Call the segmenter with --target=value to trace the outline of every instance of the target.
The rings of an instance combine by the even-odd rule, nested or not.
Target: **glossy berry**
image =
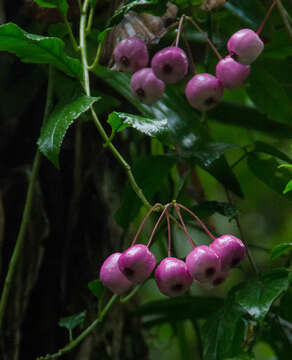
[[[260,38],[253,30],[249,29],[241,29],[232,35],[227,43],[227,47],[231,56],[238,62],[244,65],[249,65],[260,55],[264,48],[264,44]]]
[[[132,283],[136,284],[142,282],[148,278],[151,274],[156,264],[156,260],[154,255],[148,248],[148,247],[142,244],[139,244],[132,246],[123,252],[118,261],[119,269]]]
[[[147,47],[144,42],[140,39],[136,37],[131,37],[121,41],[114,49],[114,56],[115,60],[118,70],[126,72],[134,72],[147,66],[149,58]]]
[[[216,77],[212,75],[207,73],[202,73],[204,74],[199,74],[194,76],[188,83],[186,89],[186,96],[191,106],[201,111],[205,111],[210,109],[217,105],[217,104],[221,99],[223,95],[223,87],[220,81]]]
[[[210,246],[210,247],[219,257],[221,261],[221,271],[227,271],[232,268],[238,265],[243,259],[245,255],[246,250],[244,245],[241,240],[232,235],[222,235],[214,240]]]
[[[104,262],[100,270],[100,274],[99,275],[101,280],[105,287],[109,288],[113,293],[120,294],[126,292],[133,284],[124,276],[120,270],[118,265],[118,261],[122,253],[117,252],[110,255]]]
[[[146,104],[151,105],[162,97],[165,89],[165,84],[155,76],[151,68],[144,68],[134,73],[131,79],[131,90],[132,94],[142,102]]]
[[[219,61],[216,67],[216,76],[220,81],[224,88],[233,89],[240,87],[248,77],[250,73],[250,65],[243,65],[234,60],[231,56],[227,56],[227,57]]]
[[[186,258],[186,262],[187,268],[191,276],[196,280],[200,282],[211,281],[216,275],[216,274],[220,272],[221,266],[220,260],[217,254],[209,247],[205,245],[200,245],[202,246],[198,246],[188,254]]]
[[[166,83],[175,83],[183,79],[186,74],[187,74],[188,70],[188,59],[185,53],[182,49],[178,47],[173,46],[171,47],[167,47],[156,53],[152,60],[151,65],[154,73],[158,78],[162,80]]]
[[[166,257],[168,258],[163,259],[156,269],[155,274],[155,279],[158,287],[161,292],[166,295],[171,297],[178,296],[182,295],[188,290],[192,283],[192,278],[189,273],[185,262],[179,259],[171,257]]]

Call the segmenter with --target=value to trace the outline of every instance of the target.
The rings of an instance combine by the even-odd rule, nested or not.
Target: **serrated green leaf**
[[[61,12],[65,15],[67,14],[69,6],[68,7],[67,0],[34,0],[38,5],[42,7],[53,8],[59,8]]]
[[[257,320],[264,319],[270,308],[275,299],[281,294],[288,289],[289,285],[289,271],[286,269],[276,269],[272,271],[261,275],[257,278],[253,280],[238,286],[233,295],[234,297],[234,301],[238,304],[249,314]]]
[[[61,327],[63,327],[69,330],[73,330],[75,327],[83,323],[85,319],[87,311],[85,310],[80,313],[76,314],[73,315],[68,317],[64,317],[59,320],[58,325]]]
[[[254,151],[256,152],[260,152],[268,154],[272,156],[274,156],[282,160],[287,162],[292,163],[292,159],[291,159],[285,154],[272,145],[270,144],[265,143],[261,141],[256,141],[254,144]]]
[[[115,12],[112,18],[110,19],[109,24],[111,26],[118,24],[129,11],[144,12],[148,12],[154,15],[160,16],[164,14],[165,13],[168,0],[131,0],[122,6],[117,10]]]
[[[227,358],[231,358],[237,355],[241,350],[244,340],[247,324],[243,319],[243,312],[239,307],[231,303],[227,302],[224,306],[220,308],[217,312],[209,317],[203,327],[202,332],[202,336],[204,344],[204,351],[203,356],[204,360],[226,360]]]
[[[142,117],[137,115],[117,112],[112,112],[108,118],[108,123],[111,125],[113,132],[117,132],[121,131],[127,127],[131,127],[148,136],[155,138],[168,145],[172,144],[170,137],[170,131],[168,127],[167,119],[153,119]]]
[[[93,294],[93,295],[99,299],[101,298],[103,294],[105,289],[103,284],[99,278],[88,283],[88,287]]]
[[[288,192],[292,190],[292,180],[290,180],[287,184],[284,190],[283,189],[283,194],[287,194]]]
[[[288,182],[290,181],[291,177],[291,173],[287,169],[283,168],[279,168],[279,164],[276,159],[272,158],[268,159],[262,159],[258,156],[254,154],[249,154],[247,161],[248,166],[252,173],[260,180],[268,186],[279,194],[283,196],[283,190]],[[292,192],[285,195],[288,200],[292,200]]]
[[[51,113],[46,122],[41,129],[41,134],[37,142],[39,146],[40,151],[57,167],[59,167],[59,155],[60,149],[62,142],[67,130],[74,120],[78,118],[80,115],[88,110],[92,104],[99,100],[100,98],[84,96],[80,96],[79,98],[70,103],[66,104],[57,105],[53,112]]]
[[[277,245],[272,249],[270,257],[272,260],[277,258],[282,255],[288,252],[292,249],[292,243],[282,243]]]
[[[42,35],[31,34],[23,30],[14,23],[8,23],[0,26],[0,50],[7,51],[16,55],[24,62],[32,63],[51,64],[68,75],[73,77],[82,78],[82,69],[80,61],[67,55],[64,50],[64,44],[62,40],[58,38],[40,36]]]

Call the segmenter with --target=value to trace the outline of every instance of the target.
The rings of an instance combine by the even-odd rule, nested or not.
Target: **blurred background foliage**
[[[184,83],[168,87],[165,97],[152,107],[141,105],[129,94],[129,75],[110,72],[105,66],[113,44],[106,40],[102,65],[95,68],[91,78],[93,95],[103,98],[94,105],[109,135],[111,128],[107,122],[110,111],[129,114],[131,125],[116,134],[113,141],[132,165],[138,183],[151,201],[165,203],[175,199],[196,211],[216,234],[230,233],[241,237],[235,218],[239,219],[244,238],[248,243],[259,272],[290,266],[291,258],[289,252],[271,261],[271,250],[278,244],[291,242],[291,193],[283,194],[285,186],[292,176],[290,169],[277,167],[292,162],[292,88],[292,41],[276,6],[262,33],[265,50],[253,65],[250,77],[241,89],[224,92],[224,101],[211,111],[204,115],[190,108],[184,97]],[[96,278],[102,261],[112,252],[124,249],[130,244],[134,233],[146,211],[128,183],[124,173],[112,155],[104,147],[86,113],[68,130],[60,154],[60,171],[44,158],[41,166],[38,186],[24,252],[10,299],[4,334],[0,341],[2,359],[32,359],[45,352],[53,352],[67,342],[67,334],[58,324],[59,319],[87,309],[87,315],[80,318],[87,324],[96,314],[96,300],[86,285]],[[261,328],[251,319],[237,320],[237,313],[231,306],[228,321],[206,324],[206,319],[217,310],[224,309],[223,300],[234,286],[253,277],[252,269],[247,258],[218,289],[204,289],[194,285],[187,296],[169,300],[159,292],[153,279],[148,280],[135,297],[127,304],[115,306],[102,326],[76,350],[63,358],[68,359],[151,359],[155,360],[198,359],[217,360],[229,358],[220,347],[234,345],[236,349],[253,351],[232,355],[230,359],[289,360],[292,352],[292,337],[291,290],[274,303],[271,313],[260,322]],[[27,182],[36,147],[45,101],[47,70],[45,65],[22,64],[14,55],[3,52],[0,57],[0,263],[0,280],[3,281],[20,222]],[[226,42],[235,31],[247,27],[256,31],[272,1],[262,0],[231,0],[210,12],[200,9],[196,1],[178,1],[179,15],[183,12],[193,17],[208,34],[222,55],[227,55]],[[12,21],[28,32],[64,38],[67,54],[75,56],[61,18],[55,9],[40,8],[32,1],[1,1],[0,16],[2,23]],[[188,22],[184,27],[183,37],[188,40],[197,72],[215,72],[217,59],[198,32]],[[98,35],[105,27],[117,4],[113,1],[97,1],[92,29],[89,35],[89,57],[94,58]],[[77,81],[57,71],[55,78],[54,104],[73,100],[80,91]],[[154,132],[150,138],[139,127],[139,119],[132,115],[168,120],[167,134]],[[161,226],[152,247],[158,261],[167,255],[166,226]],[[184,235],[173,226],[174,255],[183,258],[190,250]],[[185,215],[190,234],[199,244],[208,244],[209,238]],[[69,2],[69,20],[77,34],[79,15],[77,0]],[[152,54],[173,42],[176,34],[175,30],[168,32],[159,43],[149,47]],[[82,157],[76,156],[76,126],[82,124]],[[140,241],[146,243],[155,220],[155,215],[140,236]],[[291,25],[292,1],[283,1],[288,21]],[[239,347],[230,338],[235,334],[243,334],[245,339]],[[165,2],[151,2],[163,13]],[[80,183],[76,182],[78,168],[81,173]]]

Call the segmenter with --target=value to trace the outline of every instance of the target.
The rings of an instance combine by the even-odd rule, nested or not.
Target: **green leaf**
[[[218,306],[222,306],[223,300],[219,298],[204,297],[194,296],[181,296],[183,297],[172,298],[160,300],[152,301],[137,307],[132,311],[130,315],[135,316],[145,317],[144,323],[147,323],[149,319],[148,316],[155,317],[155,319],[159,319],[156,323],[160,322],[179,321],[189,319],[198,319],[205,318],[216,311]]]
[[[230,204],[230,203],[214,201],[205,201],[207,202],[203,202],[196,206],[190,208],[198,217],[203,219],[211,216],[216,213],[220,214],[227,217],[230,222],[233,219],[238,215],[238,211],[235,206]],[[189,215],[185,212],[185,218],[189,220],[194,218]]]
[[[247,161],[248,166],[252,173],[260,180],[268,186],[279,194],[283,196],[283,190],[288,182],[290,181],[291,177],[291,173],[285,168],[279,168],[279,164],[276,159],[272,158],[266,159],[262,159],[258,156],[254,154],[249,154]],[[292,200],[292,192],[285,195],[288,200]]]
[[[109,25],[113,26],[117,24],[123,19],[124,15],[128,13],[129,11],[144,12],[148,12],[154,15],[160,16],[164,14],[165,13],[168,0],[131,0],[126,3],[117,10],[115,12],[113,16],[110,20]]]
[[[256,30],[264,18],[265,14],[265,9],[258,0],[230,0],[224,5],[231,13],[239,18],[247,24],[253,29]]]
[[[290,124],[292,115],[292,104],[291,100],[286,92],[283,87],[275,77],[263,67],[255,65],[249,79],[250,85],[247,89],[247,93],[256,106],[265,114],[272,120],[277,121],[284,122]]]
[[[142,188],[145,195],[151,202],[154,198],[154,195],[160,191],[163,187],[171,169],[175,162],[175,160],[161,154],[160,156],[148,156],[137,159],[132,166],[133,173],[138,185]],[[134,219],[142,205],[141,201],[133,190],[131,186],[127,184],[123,192],[121,206],[115,214],[115,218],[119,225],[125,228],[127,228],[130,222]]]
[[[275,299],[281,294],[288,289],[289,285],[289,271],[286,269],[276,269],[272,271],[261,275],[255,279],[238,286],[234,294],[234,298],[235,302],[241,306],[247,313],[257,320],[264,319],[270,308]]]
[[[283,194],[287,194],[288,192],[292,190],[292,180],[290,180],[287,184],[284,190],[283,189]]]
[[[270,257],[272,260],[277,258],[282,255],[287,253],[288,252],[292,249],[292,243],[282,243],[277,245],[272,249]]]
[[[80,313],[72,315],[73,316],[65,317],[61,318],[58,323],[60,327],[63,327],[69,330],[72,330],[77,326],[83,323],[85,319],[87,311],[85,310]]]
[[[292,322],[292,306],[291,308],[292,300],[292,293],[291,288],[287,293],[282,296],[280,302],[280,316],[289,321],[290,322]]]
[[[204,344],[204,352],[203,356],[204,360],[224,360],[236,356],[241,350],[244,340],[247,324],[243,319],[243,313],[240,308],[231,303],[227,302],[224,306],[220,308],[217,312],[209,317],[203,327],[202,332],[202,336]]]
[[[68,7],[67,0],[34,0],[38,5],[42,7],[53,8],[59,8],[61,12],[65,15],[67,14],[69,6]]]
[[[80,61],[67,55],[64,50],[64,44],[61,39],[52,37],[46,37],[39,35],[28,33],[12,23],[8,23],[0,26],[0,50],[16,54],[23,62],[34,63],[51,64],[68,75],[73,77],[82,78],[82,69]]]
[[[65,23],[61,22],[63,23],[58,23],[50,25],[48,28],[48,32],[49,36],[53,37],[64,38],[69,32],[68,28]]]
[[[261,141],[256,141],[254,145],[255,146],[254,149],[255,152],[260,152],[265,153],[278,158],[289,163],[292,163],[292,159],[290,158],[285,154],[277,149],[277,148],[270,144],[265,143]]]
[[[132,127],[142,133],[151,137],[156,138],[167,145],[171,145],[172,143],[170,139],[170,132],[168,126],[167,119],[152,119],[143,117],[136,115],[116,112],[112,112],[108,118],[108,123],[111,125],[113,132],[117,132],[121,131],[127,127]]]
[[[269,119],[265,115],[261,114],[258,110],[252,107],[248,106],[244,106],[229,102],[223,102],[215,108],[208,112],[208,118],[215,121],[221,122],[225,124],[251,129],[266,133],[272,137],[281,138],[286,138],[291,139],[292,135],[292,126],[285,124],[273,121]]]
[[[52,112],[43,126],[41,130],[41,134],[37,142],[40,150],[55,166],[59,168],[59,155],[60,149],[62,142],[67,130],[74,120],[78,118],[80,115],[88,110],[92,104],[99,100],[100,98],[84,96],[80,96],[80,97],[70,103],[66,104],[57,105],[53,112]]]
[[[88,283],[88,287],[93,294],[93,295],[99,299],[102,297],[105,289],[103,284],[99,278]]]

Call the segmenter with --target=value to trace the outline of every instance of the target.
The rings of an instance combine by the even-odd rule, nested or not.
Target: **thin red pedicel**
[[[175,46],[178,47],[180,38],[182,31],[183,24],[184,18],[185,17],[183,14],[179,22],[178,31],[175,42]]]
[[[208,229],[204,223],[200,220],[198,216],[197,216],[190,210],[181,204],[177,203],[178,206],[191,214],[200,224],[208,235],[214,240],[215,240],[214,234],[213,236],[212,234]]]
[[[152,233],[148,242],[147,247],[149,248],[150,246],[155,233],[164,215],[167,211],[167,209],[173,204],[171,203],[170,203],[166,205],[157,222],[153,229]]]
[[[181,223],[183,227],[183,230],[190,243],[191,246],[194,250],[195,246],[192,239],[189,234],[186,228],[185,224],[181,215],[180,210],[177,203],[175,203],[174,206]]]
[[[193,19],[187,16],[186,15],[186,19],[190,21],[195,27],[203,36],[215,54],[218,58],[220,60],[222,60],[222,57],[218,51],[215,46],[211,41],[207,35]]]
[[[262,22],[259,27],[257,31],[256,32],[259,36],[265,24],[270,16],[271,13],[273,9],[277,2],[277,0],[275,0],[271,5],[266,14],[263,21]]]
[[[162,204],[158,203],[156,203],[148,212],[142,221],[132,242],[131,246],[133,246],[135,243],[144,225],[146,221],[154,210],[158,207],[162,207]]]
[[[168,211],[166,211],[167,224],[168,230],[168,257],[171,257],[171,232],[170,221],[170,217]]]

